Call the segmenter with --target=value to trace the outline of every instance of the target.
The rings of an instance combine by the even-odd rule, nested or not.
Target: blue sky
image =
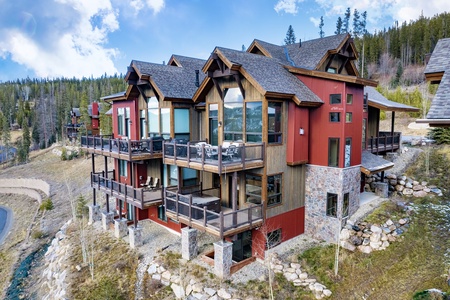
[[[216,46],[241,50],[242,46],[248,47],[254,38],[282,45],[288,26],[292,24],[297,39],[307,40],[319,37],[318,23],[320,16],[324,17],[324,30],[326,36],[333,34],[338,15],[342,17],[346,7],[368,12],[367,29],[371,31],[391,26],[396,19],[400,22],[417,19],[421,13],[429,17],[445,11],[450,12],[450,1],[445,0],[249,0],[43,0],[0,0],[0,82],[28,77],[97,77],[103,74],[126,73],[126,68],[133,59],[158,63],[167,62],[172,53],[206,59]]]

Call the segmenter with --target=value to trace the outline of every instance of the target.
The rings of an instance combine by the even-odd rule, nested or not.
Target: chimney
[[[301,48],[302,44],[302,42],[300,38],[299,40],[299,48]]]
[[[196,87],[199,87],[200,83],[199,82],[199,70],[195,70],[196,77],[195,84]]]

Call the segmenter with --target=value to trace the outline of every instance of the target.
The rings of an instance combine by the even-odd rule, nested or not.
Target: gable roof
[[[373,87],[367,85],[364,89],[364,93],[368,95],[368,105],[374,107],[387,111],[393,111],[414,112],[418,112],[419,110],[418,108],[410,106],[400,103],[393,101],[391,101],[386,98]]]
[[[435,49],[434,49],[429,61],[424,72],[426,75],[432,73],[444,72],[450,68],[450,38],[446,38],[444,39],[440,39],[436,45]]]
[[[196,75],[195,70],[200,70],[206,61],[198,59],[189,59],[186,57],[177,56],[183,66],[181,67],[169,65],[165,65],[133,60],[130,65],[136,72],[140,79],[149,81],[162,99],[168,98],[173,99],[191,99],[197,89],[196,82]],[[202,81],[206,74],[199,73],[199,80]]]
[[[168,63],[168,65],[175,65],[179,67],[181,67],[192,70],[201,70],[203,66],[206,62],[206,60],[195,58],[179,55],[174,55],[176,54],[172,55]]]
[[[214,52],[218,54],[220,58],[231,65],[238,65],[242,74],[257,88],[259,87],[260,91],[263,95],[267,95],[268,93],[283,94],[294,96],[297,104],[306,102],[313,104],[320,104],[324,102],[296,77],[293,75],[276,59],[246,52],[217,47]]]

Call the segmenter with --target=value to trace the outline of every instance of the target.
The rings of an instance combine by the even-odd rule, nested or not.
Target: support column
[[[110,223],[111,225],[114,221],[114,213],[112,212],[102,212],[101,216],[102,218],[102,226],[104,230],[108,230],[110,227]]]
[[[135,248],[142,245],[143,244],[142,235],[142,228],[140,227],[131,226],[128,228],[129,236],[129,241],[130,247],[134,249]]]
[[[221,241],[214,243],[214,266],[215,274],[219,277],[224,279],[229,277],[232,264],[232,243],[224,241]]]
[[[182,239],[182,258],[188,260],[190,260],[197,256],[198,252],[197,233],[197,231],[198,230],[186,227],[181,229]]]
[[[95,222],[100,220],[101,219],[100,212],[100,207],[97,205],[90,205],[88,206],[89,210],[89,225],[93,224]]]
[[[95,158],[94,153],[91,154],[92,168],[92,173],[95,174]],[[97,189],[93,188],[93,205],[96,206],[96,190]]]
[[[125,218],[123,219],[118,219],[114,220],[114,227],[115,231],[114,234],[116,238],[122,238],[127,235],[127,219]]]
[[[105,169],[105,177],[107,181],[108,179],[108,160],[107,162],[108,158],[105,156],[104,155]],[[110,212],[109,199],[109,194],[106,193],[105,196],[106,194],[106,212],[108,213]]]

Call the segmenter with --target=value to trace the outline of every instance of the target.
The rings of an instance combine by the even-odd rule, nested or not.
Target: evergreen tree
[[[343,23],[342,18],[339,16],[336,23],[336,31],[333,33],[338,34],[339,34],[343,33],[342,29]]]
[[[345,12],[343,22],[342,29],[342,33],[349,33],[349,24],[351,15],[350,8],[351,7],[348,7]]]
[[[323,26],[324,26],[323,16],[320,17],[320,22],[319,27],[320,31],[319,32],[320,38],[323,38],[324,36]]]
[[[357,9],[354,9],[353,18],[353,34],[355,38],[358,38],[361,32],[360,25],[360,15]]]
[[[86,131],[81,133],[84,135],[87,135],[87,127],[88,129],[91,125],[91,118],[89,117],[88,110],[89,101],[88,103],[88,97],[86,93],[82,93],[84,94],[82,95],[79,107],[80,111],[80,118],[81,122],[83,125],[82,126],[85,130]]]
[[[28,120],[26,119],[24,119],[22,125],[22,141],[23,147],[25,151],[26,155],[26,160],[28,159],[28,155],[30,150],[31,142],[30,129],[29,131]]]
[[[367,11],[364,11],[361,16],[362,18],[362,20],[360,22],[360,34],[364,36],[365,35],[367,34],[366,26],[367,24]]]
[[[294,31],[291,25],[289,25],[286,35],[285,40],[284,38],[285,45],[294,44],[296,42],[296,38],[294,32]]]
[[[8,117],[4,116],[2,119],[2,131],[3,153],[2,155],[3,161],[7,161],[11,157],[10,152],[11,146],[11,142],[10,123]]]
[[[110,103],[104,102],[101,106],[100,114],[99,119],[100,117],[100,131],[102,135],[112,135],[112,120],[111,116],[105,114],[111,107]]]

